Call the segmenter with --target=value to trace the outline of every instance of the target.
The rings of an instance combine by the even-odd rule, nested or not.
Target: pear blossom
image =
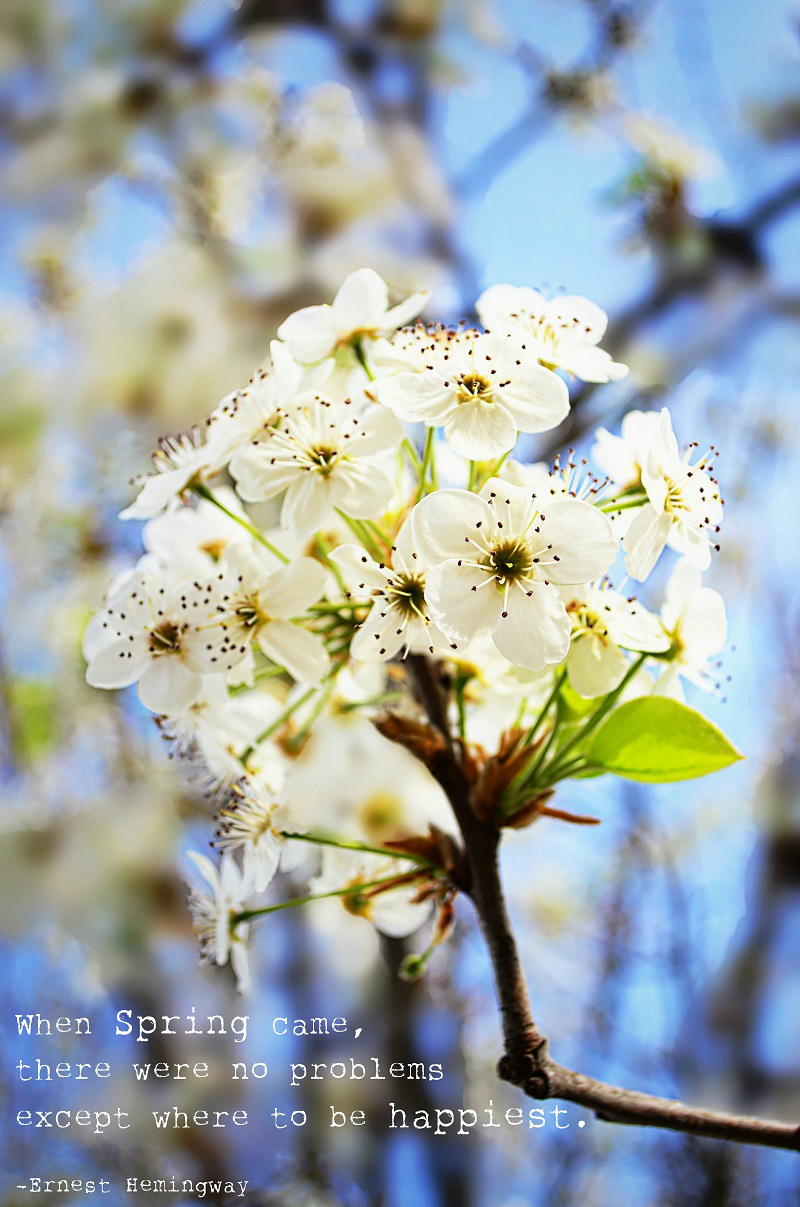
[[[222,465],[215,445],[204,440],[199,430],[195,428],[189,433],[159,439],[159,448],[153,455],[154,473],[137,479],[140,489],[135,500],[119,514],[122,519],[149,519],[159,514],[192,486],[206,481],[218,473]]]
[[[497,475],[502,479],[531,490],[541,497],[573,497],[589,502],[600,502],[607,483],[598,479],[589,469],[586,458],[575,463],[571,450],[566,462],[562,462],[560,455],[556,455],[552,467],[543,463],[525,464],[510,458],[504,463]]]
[[[519,346],[508,338],[482,334],[474,330],[453,331],[443,328],[429,330],[419,327],[398,337],[397,367],[405,364],[407,369],[379,379],[375,387],[380,401],[404,421],[422,421],[428,426],[443,426],[448,445],[464,457],[477,460],[499,456],[513,448],[519,431],[533,433],[548,430],[558,425],[570,411],[567,385],[553,373],[525,357]],[[390,363],[385,355],[382,364]]]
[[[636,600],[627,598],[604,582],[581,588],[562,590],[562,596],[572,621],[572,634],[566,665],[571,685],[580,696],[590,698],[607,694],[619,685],[630,665],[624,650],[664,654],[670,647],[670,641],[657,617]]]
[[[704,455],[696,464],[691,462],[691,449],[681,456],[668,412],[665,407],[660,413],[658,427],[651,436],[642,469],[642,481],[648,500],[637,512],[622,540],[626,555],[626,570],[630,576],[642,582],[648,576],[666,545],[683,555],[700,571],[707,569],[710,563],[713,536],[722,520],[723,508],[717,483],[709,473],[710,458]]]
[[[727,640],[727,624],[725,603],[718,591],[703,586],[701,573],[687,559],[681,559],[677,563],[667,583],[664,603],[661,610],[661,621],[671,641],[672,655],[656,685],[656,693],[682,698],[681,677],[706,691],[713,691],[716,685],[708,670],[708,661],[722,650]]]
[[[248,545],[238,544],[229,547],[222,555],[212,579],[201,585],[212,617],[203,631],[215,637],[198,655],[206,670],[213,672],[222,656],[228,666],[234,666],[249,654],[254,641],[268,657],[299,681],[317,684],[327,670],[328,658],[322,639],[310,630],[291,622],[320,597],[324,589],[326,573],[322,565],[307,556],[275,569],[268,567]]]
[[[430,900],[416,902],[418,886],[405,884],[378,892],[365,887],[363,895],[355,891],[341,897],[344,908],[354,915],[367,919],[382,933],[391,937],[403,937],[413,934],[424,923],[432,908]],[[357,889],[376,880],[400,877],[414,870],[413,864],[391,857],[327,846],[323,853],[320,873],[310,881],[313,893],[326,893],[345,888]]]
[[[609,479],[625,491],[641,486],[642,470],[652,441],[656,436],[661,419],[658,412],[634,410],[626,413],[621,422],[620,435],[614,435],[602,426],[595,431],[595,442],[591,450],[592,460]]]
[[[212,413],[207,422],[207,441],[213,448],[219,465],[225,465],[236,450],[254,439],[266,429],[278,423],[281,417],[292,413],[307,395],[312,395],[322,389],[330,378],[333,368],[333,361],[329,359],[308,371],[294,360],[286,346],[275,339],[270,345],[270,368],[258,370],[247,386],[234,391],[225,398]]]
[[[281,797],[281,791],[262,779],[246,776],[233,785],[230,798],[220,811],[218,828],[212,846],[224,854],[238,850],[242,852],[244,870],[256,892],[264,892],[277,871],[284,841],[281,830],[296,829]]]
[[[420,315],[428,299],[428,292],[416,293],[395,307],[388,306],[388,286],[373,269],[363,268],[350,274],[341,285],[332,303],[305,307],[291,314],[278,329],[278,337],[285,342],[292,356],[303,364],[319,362],[360,337],[373,338],[390,334]]]
[[[352,657],[366,661],[379,661],[391,659],[402,649],[406,654],[449,649],[452,645],[428,616],[425,600],[425,575],[427,564],[414,548],[410,518],[401,527],[393,545],[389,564],[375,562],[359,545],[343,544],[331,553],[331,559],[352,576],[356,599],[364,595],[373,601],[369,612],[356,633],[350,647]]]
[[[568,652],[571,624],[556,585],[580,583],[602,576],[613,561],[617,548],[608,519],[590,504],[567,497],[540,501],[535,492],[492,478],[478,496],[462,490],[441,490],[424,498],[412,512],[414,544],[433,565],[427,574],[425,596],[430,615],[444,633],[458,641],[490,633],[498,650],[512,662],[535,671],[562,660]]]
[[[240,993],[247,993],[252,985],[249,968],[247,941],[249,936],[249,925],[245,923],[233,924],[234,916],[245,909],[255,889],[251,871],[241,868],[230,853],[224,853],[218,869],[207,856],[191,850],[188,856],[208,886],[210,892],[191,891],[189,903],[193,926],[200,940],[201,962],[224,965],[230,961]]]
[[[194,583],[170,584],[147,569],[130,575],[110,597],[105,608],[92,617],[84,636],[84,655],[88,662],[86,679],[91,686],[108,689],[121,688],[137,682],[140,701],[153,712],[167,715],[181,712],[197,700],[203,689],[203,674],[210,670],[226,671],[239,659],[229,648],[223,631],[209,627],[210,596]]]
[[[239,497],[254,503],[286,491],[281,513],[281,524],[301,537],[318,530],[337,507],[356,519],[382,514],[393,494],[393,483],[374,458],[400,442],[403,429],[391,413],[371,402],[364,409],[350,402],[335,402],[318,395],[311,404],[285,420],[281,427],[269,429],[263,438],[236,452],[229,467],[236,481]]]
[[[451,833],[455,822],[445,794],[430,772],[404,748],[382,736],[363,715],[351,714],[326,716],[315,729],[306,746],[287,772],[283,799],[293,821],[293,830],[326,831],[378,846],[414,834],[425,834],[431,824]]]
[[[161,721],[162,731],[171,742],[176,753],[183,758],[199,758],[210,780],[209,786],[214,791],[227,790],[242,777],[241,755],[256,742],[258,736],[280,715],[283,706],[278,699],[261,691],[249,691],[230,696],[224,675],[213,674],[204,676],[201,694],[186,708]],[[272,748],[275,756],[273,762],[280,757],[276,748]]]
[[[529,356],[533,356],[549,368],[560,368],[585,381],[602,383],[626,377],[628,367],[613,361],[610,355],[598,346],[607,328],[607,314],[599,307],[582,296],[558,296],[549,300],[532,288],[507,285],[494,285],[483,292],[476,303],[476,310],[485,328],[494,333],[512,334]]]
[[[174,577],[194,577],[207,575],[211,567],[231,544],[249,542],[250,538],[240,522],[206,499],[200,498],[195,507],[187,506],[164,512],[147,522],[142,531],[142,538],[145,549],[156,558],[160,565]],[[248,518],[235,493],[229,487],[221,486],[215,490],[215,497],[228,511],[247,522]]]

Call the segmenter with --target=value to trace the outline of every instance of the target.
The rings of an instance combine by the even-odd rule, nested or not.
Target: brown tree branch
[[[498,1064],[498,1075],[523,1090],[529,1097],[539,1100],[558,1098],[588,1108],[603,1121],[667,1129],[702,1137],[800,1151],[800,1125],[692,1107],[681,1102],[619,1087],[579,1073],[556,1062],[549,1054],[548,1041],[535,1024],[530,1005],[527,985],[504,895],[498,860],[500,830],[496,820],[479,818],[472,807],[470,783],[462,765],[459,745],[453,741],[448,720],[448,689],[437,665],[425,656],[413,655],[405,661],[413,689],[431,724],[447,739],[436,755],[431,770],[448,796],[463,836],[468,872],[467,884],[461,886],[472,899],[491,960],[502,1023],[505,1052]]]

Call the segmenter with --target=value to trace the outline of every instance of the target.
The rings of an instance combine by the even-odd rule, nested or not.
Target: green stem
[[[365,890],[395,881],[396,876],[390,876],[371,881],[352,885],[322,893],[310,894],[262,907],[241,911],[231,916],[231,928],[255,918],[290,908],[301,906],[318,900],[359,894]]]
[[[428,427],[426,433],[419,475],[419,485],[417,499],[418,503],[425,494],[429,469],[434,452],[435,431],[435,427]]]
[[[259,745],[270,737],[286,723],[298,708],[308,701],[318,689],[311,686],[303,695],[286,707],[276,719],[255,740],[243,753],[240,757],[240,761],[246,766],[249,759]]]
[[[647,657],[647,653],[642,653],[633,663],[616,689],[607,695],[600,707],[589,717],[586,723],[581,729],[559,752],[550,769],[550,774],[559,773],[566,761],[566,757],[592,733],[612,708],[626,687],[641,667]]]
[[[408,455],[415,471],[419,474],[421,467],[421,461],[416,449],[410,439],[407,437],[403,439],[402,447]]]
[[[488,472],[483,480],[479,485],[479,490],[490,480],[495,477],[511,454],[511,449],[501,456]]]
[[[229,688],[228,693],[230,697],[235,697],[253,688],[259,682],[265,680],[279,677],[287,674],[284,668],[277,666],[262,669],[254,674],[252,683],[247,683],[239,684]]]
[[[375,542],[373,537],[360,521],[348,516],[341,509],[335,508],[336,512],[356,536],[361,544],[379,561],[383,561],[385,555],[383,551]]]
[[[210,502],[230,518],[236,522],[242,527],[255,539],[279,560],[286,565],[290,559],[280,551],[251,523],[225,506],[206,485],[199,483],[193,487],[194,492],[199,496]]]
[[[578,756],[561,765],[554,774],[547,774],[544,778],[542,786],[549,786],[573,775],[580,771],[584,770],[591,764],[582,756]]]
[[[369,380],[374,381],[375,377],[369,365],[363,345],[362,339],[355,339],[351,345],[357,360],[366,373]]]
[[[431,860],[424,856],[400,851],[394,849],[366,844],[355,840],[350,840],[318,833],[303,833],[287,831],[280,831],[283,838],[290,840],[303,841],[317,845],[330,846],[341,849],[350,850],[374,854],[415,863],[426,868],[435,866]]]
[[[462,740],[466,740],[465,680],[457,679],[454,688],[457,710],[459,735]]]
[[[323,559],[326,565],[333,575],[339,588],[343,595],[347,595],[347,589],[339,566],[329,558],[330,549],[325,540],[321,534],[317,534],[316,539],[316,545],[320,555]]]
[[[599,510],[605,513],[614,513],[628,509],[641,507],[648,502],[648,497],[645,493],[631,497],[617,496],[616,498],[608,500],[604,500],[596,504]]]
[[[563,670],[556,678],[554,686],[550,694],[541,709],[533,725],[529,730],[523,742],[525,746],[530,745],[534,740],[536,733],[559,694],[566,677],[566,670]]]
[[[366,519],[361,522],[374,537],[378,541],[385,545],[387,554],[391,552],[392,546],[392,541],[376,522],[372,520]]]
[[[296,734],[292,735],[288,744],[292,749],[300,744],[320,715],[325,707],[335,685],[333,675],[329,674],[327,683],[320,689],[318,699],[305,722]]]

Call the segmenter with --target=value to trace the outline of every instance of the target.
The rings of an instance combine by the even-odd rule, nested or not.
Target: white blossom
[[[571,685],[580,696],[590,698],[607,694],[618,686],[630,665],[624,651],[663,653],[669,650],[670,642],[658,618],[635,599],[629,599],[603,582],[561,592],[572,622],[572,634],[566,665]]]
[[[714,535],[724,515],[718,486],[708,471],[709,458],[704,456],[694,465],[691,461],[691,449],[681,456],[666,407],[661,411],[660,420],[649,441],[642,469],[642,481],[648,500],[637,512],[622,540],[626,555],[626,568],[631,577],[641,581],[648,576],[666,545],[683,555],[700,571],[709,567]]]
[[[656,692],[682,698],[683,694],[680,682],[681,677],[707,691],[714,691],[717,685],[709,672],[708,661],[722,650],[727,640],[727,624],[725,603],[718,591],[703,586],[701,573],[687,559],[680,559],[675,567],[665,588],[665,599],[661,612],[661,620],[671,640],[672,656],[656,685]]]
[[[549,300],[532,288],[507,285],[495,285],[485,290],[476,303],[476,310],[486,329],[492,332],[512,334],[528,355],[532,355],[549,368],[560,368],[585,381],[602,383],[626,377],[628,371],[627,366],[614,362],[609,354],[597,346],[607,329],[608,319],[604,311],[583,296],[558,296]]]
[[[625,491],[641,485],[642,469],[652,441],[656,436],[661,421],[658,412],[634,410],[629,412],[622,418],[620,435],[614,435],[602,426],[595,431],[595,442],[591,450],[592,460],[610,480]]]
[[[570,621],[556,585],[582,583],[601,576],[610,566],[617,548],[608,519],[590,504],[566,497],[541,501],[533,492],[493,478],[478,496],[459,490],[441,490],[421,500],[412,514],[415,546],[435,565],[427,574],[426,599],[432,617],[443,631],[458,641],[492,633],[495,645],[510,661],[535,671],[564,659],[569,645]]]
[[[393,495],[393,483],[374,458],[400,442],[403,430],[395,418],[383,408],[371,402],[365,409],[349,402],[335,402],[320,395],[312,403],[285,420],[280,428],[269,429],[262,440],[255,441],[235,454],[230,465],[241,498],[254,503],[286,491],[281,513],[281,524],[299,536],[306,536],[319,529],[337,507],[355,519],[381,515]]]
[[[426,559],[414,550],[411,523],[408,519],[397,533],[388,563],[377,563],[359,546],[352,544],[341,545],[331,553],[331,559],[352,577],[354,598],[369,598],[373,605],[354,637],[349,650],[354,658],[366,661],[379,661],[391,659],[400,651],[415,653],[450,649],[452,644],[429,618],[425,598],[425,575],[428,567]]]
[[[257,737],[281,714],[282,706],[278,700],[262,691],[246,691],[230,695],[223,675],[212,674],[204,676],[201,694],[185,709],[172,715],[162,722],[162,730],[173,743],[176,753],[185,758],[198,757],[210,779],[210,787],[215,791],[228,788],[242,776],[241,754],[255,743]],[[277,748],[273,747],[275,759],[279,758]]]
[[[417,293],[391,309],[388,304],[388,286],[373,269],[363,268],[350,274],[342,284],[332,303],[305,307],[291,314],[278,329],[279,338],[283,340],[294,358],[303,364],[314,363],[334,354],[337,349],[363,337],[373,338],[390,334],[417,317],[427,303],[428,293]]]
[[[253,641],[273,661],[287,670],[297,680],[314,684],[319,682],[328,667],[328,658],[321,637],[293,621],[321,596],[326,575],[324,568],[311,558],[301,557],[277,569],[267,566],[247,545],[239,544],[228,548],[222,556],[211,579],[199,584],[207,600],[211,616],[204,629],[214,640],[198,654],[200,661],[208,671],[216,670],[222,657],[228,667],[234,667],[251,653]]]
[[[431,911],[431,901],[415,902],[417,888],[414,884],[395,887],[379,892],[365,886],[362,894],[356,891],[342,896],[343,906],[351,913],[368,920],[382,933],[392,937],[403,937],[413,934],[425,921]],[[376,880],[403,876],[413,870],[414,865],[402,860],[364,852],[328,847],[323,851],[321,871],[311,882],[311,890],[315,893],[326,893],[345,888],[357,889]]]
[[[414,834],[425,834],[432,823],[443,831],[452,831],[454,823],[451,809],[444,793],[427,768],[406,749],[382,736],[363,715],[350,714],[322,718],[303,750],[287,772],[284,797],[294,830],[332,833],[378,846]]]
[[[200,941],[201,961],[222,966],[229,962],[235,974],[239,991],[245,994],[251,987],[247,944],[250,926],[246,923],[233,924],[234,916],[245,909],[254,890],[252,875],[248,870],[240,868],[234,857],[229,853],[224,854],[218,869],[208,857],[197,852],[191,851],[187,854],[209,887],[210,892],[192,891],[189,902],[193,925]]]
[[[144,546],[173,577],[207,576],[210,568],[231,544],[249,542],[250,538],[241,524],[207,499],[200,498],[195,507],[187,506],[164,512],[147,522],[141,532]],[[229,487],[219,486],[214,495],[223,506],[246,522],[248,518],[238,498]]]
[[[121,519],[149,519],[157,515],[195,484],[204,482],[220,470],[220,463],[216,447],[204,440],[197,428],[190,433],[169,437],[162,437],[159,441],[159,449],[152,457],[155,472],[139,479],[140,489],[136,499],[119,514]]]
[[[229,799],[220,811],[218,828],[212,846],[222,853],[241,851],[245,873],[256,892],[264,892],[277,871],[284,842],[281,831],[294,829],[280,791],[267,780],[245,776],[234,785]]]
[[[236,659],[226,647],[225,634],[209,626],[209,596],[195,584],[186,582],[174,585],[148,570],[135,572],[111,595],[105,608],[92,618],[84,636],[84,655],[88,662],[86,679],[91,686],[108,689],[121,688],[137,682],[140,701],[151,711],[168,715],[181,712],[197,700],[203,689],[203,674],[209,670],[225,671],[235,664]]]
[[[558,376],[527,358],[518,345],[507,337],[481,334],[474,330],[452,331],[445,328],[426,329],[421,326],[399,335],[392,349],[380,348],[379,372],[391,368],[393,375],[380,377],[376,386],[379,400],[404,421],[423,421],[427,426],[443,426],[446,441],[457,453],[474,460],[497,457],[513,448],[519,431],[534,433],[554,428],[565,418],[570,408],[567,386]]]
[[[327,360],[307,371],[293,359],[286,346],[275,339],[270,345],[271,367],[258,371],[247,386],[234,391],[225,398],[212,413],[207,424],[207,442],[213,447],[217,464],[226,465],[236,450],[279,422],[281,417],[291,414],[307,395],[312,395],[322,389],[330,378],[333,368],[333,360]]]

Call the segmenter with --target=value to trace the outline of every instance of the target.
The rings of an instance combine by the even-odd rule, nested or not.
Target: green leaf
[[[743,757],[720,730],[699,713],[671,699],[656,697],[643,697],[620,706],[596,732],[586,752],[590,764],[624,778],[651,783],[679,781],[699,777],[721,769]]]

